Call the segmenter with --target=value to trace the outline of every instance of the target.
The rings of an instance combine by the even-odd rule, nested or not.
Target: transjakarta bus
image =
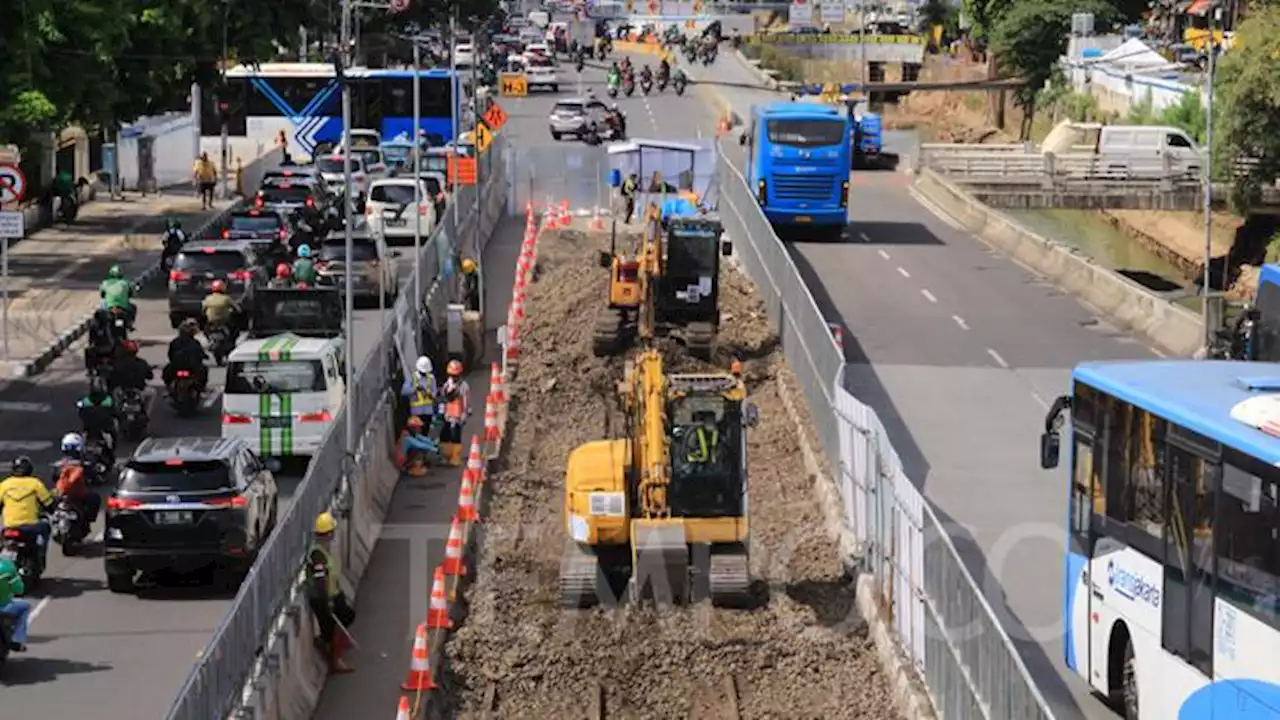
[[[214,96],[227,106],[227,128],[233,155],[247,160],[273,148],[281,131],[285,132],[291,156],[312,157],[319,143],[339,144],[342,132],[341,92],[331,63],[268,63],[257,66],[238,66],[227,71],[225,89],[205,88],[193,112],[201,117],[201,149],[215,158],[219,156],[223,120]],[[355,127],[379,130],[383,138],[413,137],[413,69],[384,69],[350,68],[346,74],[355,80],[352,85],[352,119]],[[453,118],[463,94],[457,76],[448,69],[425,69],[420,71],[420,127],[437,146],[453,140]]]
[[[851,129],[848,118],[838,108],[807,102],[779,102],[754,107],[749,127],[741,140],[748,147],[747,180],[770,223],[779,229],[790,226],[811,230],[811,235],[825,235],[838,238],[847,223],[849,176],[851,165]]]
[[[1065,662],[1130,720],[1220,720],[1280,718],[1280,375],[1275,364],[1225,361],[1161,360],[1084,363],[1073,371],[1071,394],[1058,398],[1046,418],[1046,431],[1041,440],[1041,464],[1045,469],[1057,466],[1062,413],[1070,410],[1068,532],[1064,606]]]

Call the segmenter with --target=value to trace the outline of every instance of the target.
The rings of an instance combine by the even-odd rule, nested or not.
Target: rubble
[[[741,718],[809,717],[884,720],[896,717],[888,684],[854,602],[853,587],[827,534],[800,456],[796,430],[780,402],[778,376],[788,372],[762,306],[746,278],[726,268],[721,278],[722,324],[715,365],[726,370],[732,357],[742,358],[751,400],[760,407],[760,422],[749,435],[751,545],[753,576],[761,581],[761,606],[751,610],[718,609],[707,604],[660,613],[648,606],[563,612],[558,606],[558,564],[567,539],[562,521],[563,477],[568,452],[585,441],[606,437],[623,423],[613,396],[624,365],[621,358],[601,359],[591,356],[592,326],[605,292],[606,275],[596,266],[597,251],[608,247],[607,234],[571,229],[546,233],[539,243],[540,279],[529,287],[520,371],[512,386],[514,398],[503,459],[487,484],[490,496],[476,581],[466,593],[470,609],[466,622],[449,641],[442,691],[445,716],[455,717],[580,718],[601,686],[609,718],[729,718],[729,677],[734,684]],[[662,348],[671,372],[709,369],[672,341]]]

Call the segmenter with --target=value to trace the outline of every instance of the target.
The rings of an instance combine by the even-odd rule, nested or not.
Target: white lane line
[[[13,401],[0,401],[0,412],[49,413],[52,409],[52,405],[47,403],[40,403]]]
[[[1048,410],[1050,405],[1047,401],[1036,392],[1032,391],[1031,394],[1032,398],[1039,404],[1041,405],[1043,409]]]
[[[964,226],[953,216],[922,195],[915,187],[910,185],[906,188],[914,200],[954,230],[965,231]]]
[[[53,447],[55,443],[50,440],[15,440],[13,441],[0,441],[0,452],[38,452]]]
[[[905,278],[909,278],[911,277],[909,272],[900,266],[896,268],[898,273]]]
[[[1147,348],[1156,356],[1161,358],[1165,358],[1168,356],[1159,349],[1152,347]]]
[[[889,254],[884,250],[882,249],[877,251],[880,257],[885,260],[889,260],[890,258]]]
[[[927,289],[921,289],[921,293],[929,302],[933,303],[937,303],[937,298]]]
[[[998,365],[1007,369],[1011,366],[994,350],[987,347],[986,351]]]
[[[29,623],[35,620],[49,604],[52,598],[48,596],[42,598],[30,612],[28,616],[28,621]]]
[[[861,241],[866,242],[870,242],[870,239],[867,234],[863,232],[859,232],[858,235]]]
[[[952,318],[961,329],[966,330],[970,329],[965,320],[961,317],[957,315],[953,315]]]

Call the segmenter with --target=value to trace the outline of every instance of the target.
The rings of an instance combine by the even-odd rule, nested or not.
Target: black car
[[[221,239],[242,240],[248,241],[259,253],[270,253],[274,248],[282,246],[290,248],[296,247],[297,229],[288,217],[281,212],[267,209],[250,208],[232,212],[220,234]]]
[[[213,567],[231,587],[238,583],[250,568],[275,526],[278,515],[278,491],[273,475],[242,439],[211,437],[145,439],[124,467],[117,490],[108,498],[105,516],[104,553],[108,589],[116,593],[134,592],[136,576],[168,571],[187,572]]]
[[[255,195],[253,202],[253,208],[280,212],[293,219],[302,221],[311,227],[320,227],[324,221],[328,209],[334,202],[334,198],[323,183],[310,179],[300,178],[296,181],[264,183]]]
[[[202,303],[216,280],[224,280],[227,295],[238,302],[247,312],[251,306],[254,285],[265,285],[269,278],[267,265],[270,261],[258,254],[250,242],[233,240],[226,241],[206,240],[187,243],[175,259],[168,280],[168,309],[172,328],[177,328],[185,318],[192,317],[203,321]]]

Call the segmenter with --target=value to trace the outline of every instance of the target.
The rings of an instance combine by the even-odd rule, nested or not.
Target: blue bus
[[[1074,369],[1070,394],[1057,399],[1048,413],[1040,445],[1042,468],[1058,466],[1059,432],[1066,411],[1070,413],[1066,569],[1064,591],[1065,664],[1130,720],[1237,720],[1280,717],[1280,494],[1280,375],[1273,363],[1179,360],[1088,362]]]
[[[805,102],[779,102],[754,107],[748,128],[741,141],[748,147],[747,180],[770,223],[776,228],[812,229],[809,234],[840,236],[847,223],[852,130],[848,116],[835,107]]]
[[[223,115],[218,105],[225,106],[228,137],[237,155],[248,158],[257,156],[260,147],[273,148],[281,131],[285,133],[290,154],[313,157],[317,145],[340,142],[343,129],[341,95],[333,65],[324,63],[268,63],[257,66],[238,66],[227,71],[225,87],[202,89],[196,110],[201,118],[202,147],[207,151],[217,147],[223,127]],[[413,121],[414,71],[410,69],[383,69],[351,68],[346,75],[355,79],[352,85],[352,118],[354,127],[378,130],[386,141],[401,135],[411,138]],[[425,69],[420,71],[420,127],[435,146],[453,141],[453,118],[460,115],[462,95],[460,78],[448,69]]]

